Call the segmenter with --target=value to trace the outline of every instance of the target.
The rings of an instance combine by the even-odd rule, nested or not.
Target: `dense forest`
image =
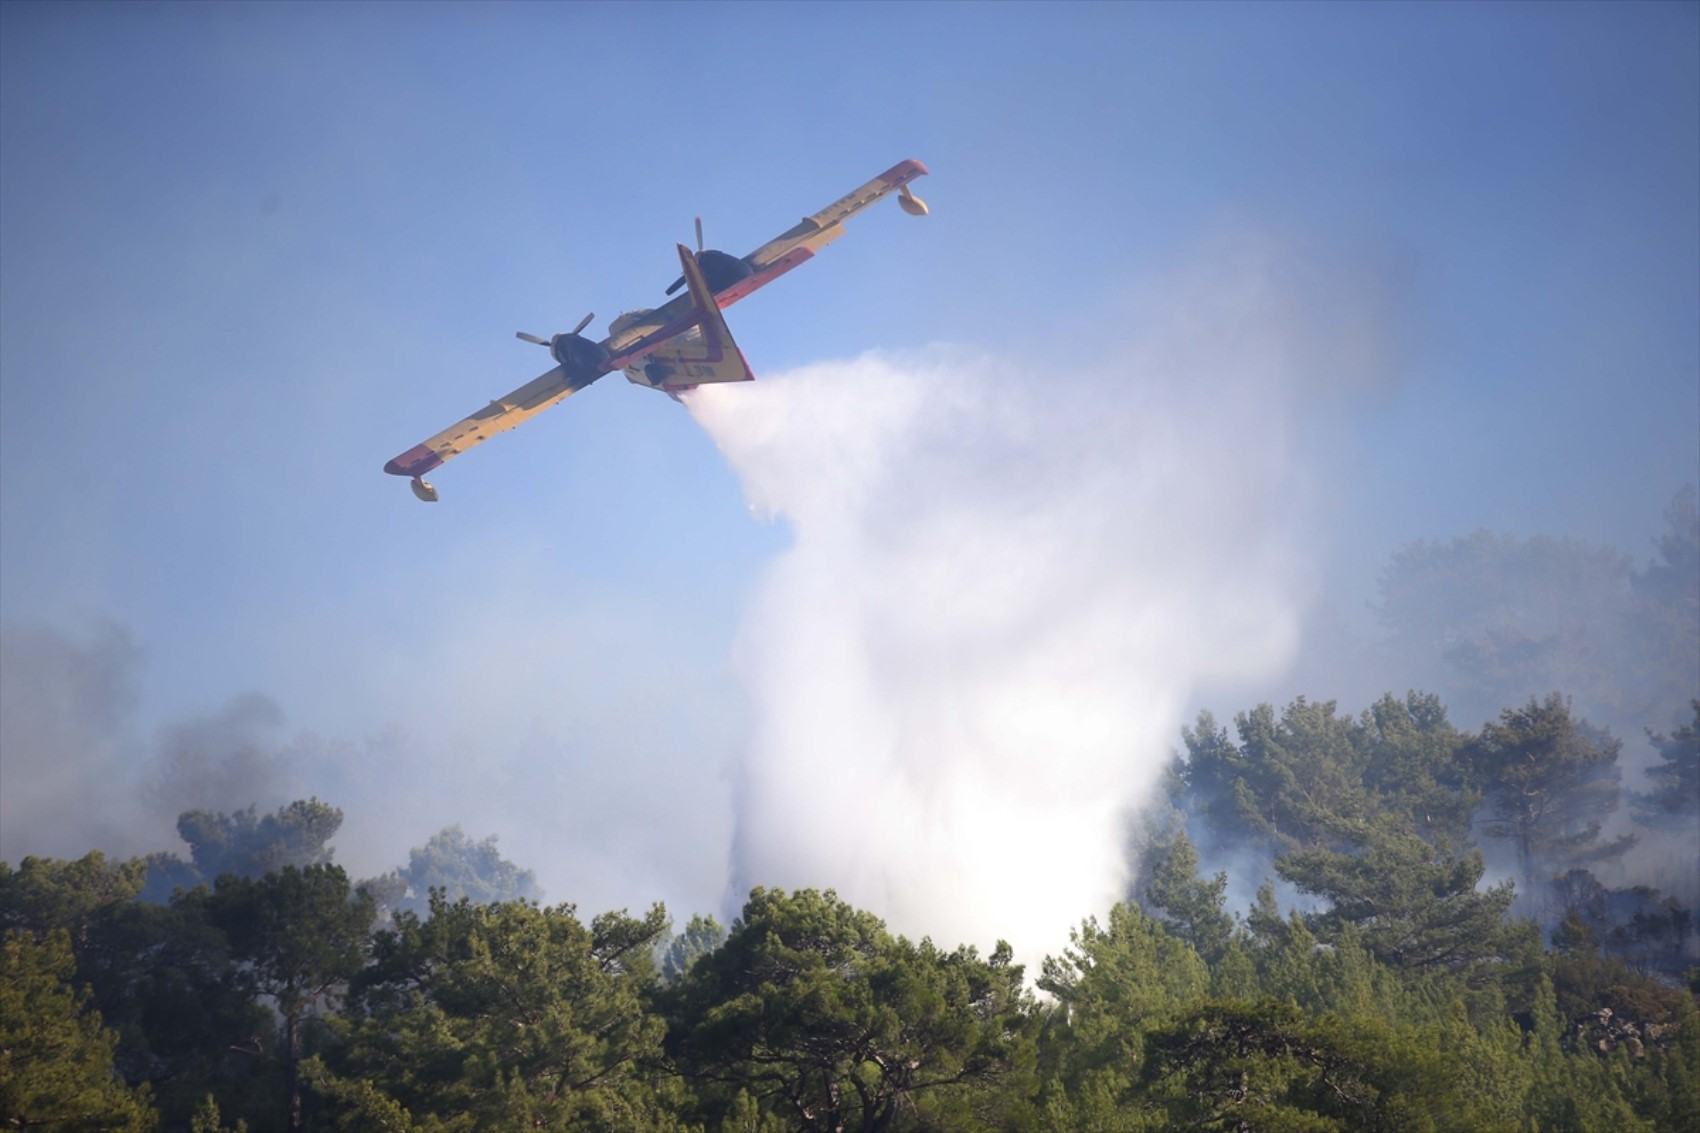
[[[383,877],[352,879],[333,859],[342,812],[315,798],[267,812],[187,810],[176,824],[186,852],[0,863],[0,1126],[69,1130],[631,1130],[774,1133],[781,1130],[1688,1130],[1700,1128],[1700,699],[1700,533],[1691,489],[1672,502],[1671,528],[1646,567],[1587,544],[1478,535],[1402,550],[1382,577],[1377,672],[1416,673],[1432,691],[1383,694],[1354,714],[1327,700],[1255,705],[1223,723],[1206,711],[1182,732],[1159,796],[1129,824],[1130,889],[1102,920],[1084,914],[1068,949],[1026,972],[1003,944],[989,952],[906,939],[829,891],[754,889],[728,928],[703,915],[677,926],[661,906],[582,917],[571,904],[545,905],[534,875],[452,826]]]

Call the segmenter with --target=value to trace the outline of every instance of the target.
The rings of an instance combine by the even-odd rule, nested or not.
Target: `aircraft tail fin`
[[[698,315],[697,327],[694,332],[650,353],[645,359],[644,370],[652,385],[665,389],[686,388],[700,384],[753,380],[754,376],[727,326],[713,293],[691,251],[682,244],[677,246],[688,291]]]

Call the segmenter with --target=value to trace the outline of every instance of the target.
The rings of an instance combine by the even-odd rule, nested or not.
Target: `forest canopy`
[[[1700,1122],[1700,989],[1692,899],[1598,876],[1642,837],[1688,837],[1700,823],[1700,800],[1672,789],[1694,780],[1700,715],[1659,742],[1658,789],[1619,808],[1618,743],[1555,695],[1508,708],[1477,733],[1456,729],[1435,696],[1385,696],[1354,717],[1309,700],[1237,713],[1232,734],[1206,713],[1185,731],[1166,797],[1148,813],[1129,899],[1077,926],[1065,951],[1028,974],[1001,944],[989,954],[906,939],[829,891],[754,889],[728,929],[701,915],[676,933],[664,908],[583,916],[571,905],[543,905],[530,874],[455,828],[442,831],[395,873],[356,881],[331,860],[340,811],[310,798],[268,815],[185,813],[191,858],[26,860],[1,867],[0,1118],[55,1128],[321,1130],[646,1129],[662,1130],[1155,1129],[1678,1129]],[[1230,907],[1228,873],[1203,874],[1193,829],[1265,872],[1248,907]],[[1489,855],[1515,863],[1511,876],[1488,878]]]
[[[679,926],[663,906],[583,914],[572,904],[546,904],[535,874],[454,825],[435,833],[390,872],[356,879],[335,862],[343,811],[313,796],[272,810],[183,809],[178,853],[0,861],[0,1126],[73,1130],[292,1131],[650,1130],[677,1133],[927,1130],[1675,1130],[1700,1126],[1700,524],[1692,488],[1671,502],[1667,531],[1648,563],[1574,541],[1476,535],[1402,549],[1382,576],[1378,670],[1419,675],[1430,691],[1387,692],[1355,711],[1311,698],[1198,715],[1181,733],[1161,791],[1133,821],[1124,898],[1107,911],[1082,910],[1068,947],[1026,971],[1010,950],[906,938],[829,890],[753,888],[729,926],[700,912]]]

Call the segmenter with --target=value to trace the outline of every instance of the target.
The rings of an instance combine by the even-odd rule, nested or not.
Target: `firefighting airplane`
[[[753,380],[753,375],[719,312],[802,263],[844,233],[843,222],[895,191],[903,211],[916,216],[926,215],[928,206],[910,191],[909,182],[929,172],[921,162],[907,159],[744,257],[702,247],[701,220],[697,219],[697,253],[677,244],[683,275],[667,291],[687,290],[658,309],[629,312],[612,321],[608,337],[597,343],[580,334],[595,316],[587,315],[572,331],[545,338],[518,331],[517,338],[549,348],[557,366],[386,463],[384,472],[411,478],[412,491],[421,501],[436,502],[439,493],[422,475],[476,445],[531,418],[615,370],[623,370],[631,382],[675,396],[700,384]]]

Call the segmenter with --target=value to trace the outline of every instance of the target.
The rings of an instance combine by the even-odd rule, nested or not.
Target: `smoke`
[[[724,887],[731,809],[722,769],[739,725],[723,657],[703,658],[681,647],[660,615],[622,607],[601,594],[564,600],[522,580],[513,589],[478,596],[478,622],[442,615],[441,678],[426,682],[399,667],[365,686],[345,669],[325,685],[346,700],[369,699],[398,722],[354,738],[294,728],[276,698],[257,692],[240,693],[211,710],[171,716],[156,730],[138,719],[136,687],[147,684],[143,652],[123,625],[104,621],[80,633],[29,621],[0,625],[0,858],[15,862],[26,855],[77,858],[96,848],[120,858],[161,851],[185,854],[176,819],[190,808],[229,813],[255,805],[263,814],[311,794],[345,811],[334,859],[359,878],[405,865],[409,851],[456,822],[480,835],[500,833],[503,854],[535,872],[544,892],[589,910],[646,906],[657,899],[684,909],[709,907]]]
[[[0,637],[0,858],[15,860],[24,853],[79,857],[93,846],[127,842],[132,823],[123,745],[124,728],[136,700],[135,679],[141,653],[124,626],[103,620],[74,637],[33,622],[9,626]]]
[[[171,724],[162,730],[157,755],[146,783],[146,795],[158,814],[175,816],[192,808],[228,812],[254,805],[269,812],[301,794],[289,754],[278,749],[271,737],[282,727],[285,715],[273,699],[258,692],[233,697],[220,712]]]
[[[7,630],[4,854],[176,849],[172,823],[183,808],[266,808],[311,792],[347,811],[337,858],[358,876],[384,870],[445,825],[501,834],[503,848],[555,897],[599,909],[661,898],[682,909],[724,885],[724,847],[732,841],[734,903],[754,884],[832,887],[907,933],[987,946],[1004,936],[1031,962],[1065,944],[1068,928],[1127,892],[1127,820],[1151,787],[1205,685],[1267,681],[1293,659],[1322,548],[1318,518],[1338,437],[1329,417],[1339,391],[1375,390],[1388,370],[1388,308],[1359,273],[1323,270],[1279,244],[1243,239],[1214,244],[1190,266],[1153,281],[1042,351],[994,355],[954,348],[866,357],[691,396],[691,407],[739,475],[752,508],[787,523],[795,540],[770,566],[741,627],[734,664],[751,700],[749,720],[726,706],[716,655],[685,656],[666,612],[592,593],[563,598],[557,566],[521,548],[495,556],[510,577],[470,588],[476,608],[437,610],[433,640],[375,651],[336,693],[369,701],[395,725],[358,739],[283,738],[277,705],[252,696],[146,739],[123,721],[135,650],[114,652],[116,679],[83,687],[37,638]],[[746,728],[750,738],[729,793],[719,768]],[[703,674],[654,695],[656,673]],[[433,681],[419,681],[420,656],[433,657]]]
[[[193,807],[230,812],[256,803],[266,810],[286,802],[301,790],[298,750],[279,746],[274,737],[283,724],[283,713],[271,699],[256,693],[242,694],[211,715],[184,718],[160,729],[151,744],[137,738],[133,716],[144,655],[125,626],[105,619],[74,633],[33,622],[8,624],[0,635],[0,858],[14,862],[27,854],[75,859],[95,848],[120,857],[182,847],[174,829],[177,815]]]
[[[1330,340],[1305,313],[1326,296],[1272,244],[1250,240],[1215,245],[1195,266],[1150,286],[1112,312],[1113,328],[1022,358],[945,348],[820,365],[734,389],[703,387],[689,405],[739,475],[752,510],[787,522],[795,542],[771,567],[742,627],[736,664],[753,702],[755,732],[738,781],[733,900],[752,884],[829,887],[906,933],[985,945],[1005,936],[1028,961],[1063,946],[1069,928],[1126,893],[1126,820],[1155,783],[1200,683],[1268,679],[1292,659],[1310,584],[1316,437],[1299,414],[1357,365],[1316,349]],[[1357,325],[1350,336],[1355,358],[1368,358],[1374,329]]]

